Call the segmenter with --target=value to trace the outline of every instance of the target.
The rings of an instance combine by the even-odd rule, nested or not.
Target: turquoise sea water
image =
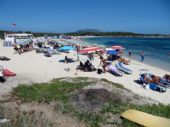
[[[91,38],[84,38],[83,41],[85,41],[91,44],[94,44],[103,45],[107,47],[109,47],[113,45],[120,45],[125,47],[125,55],[128,56],[128,52],[131,51],[133,56],[131,57],[136,60],[140,60],[140,52],[143,51],[145,52],[145,58],[144,63],[160,68],[166,70],[170,72],[170,38],[147,38],[123,37],[93,37]]]

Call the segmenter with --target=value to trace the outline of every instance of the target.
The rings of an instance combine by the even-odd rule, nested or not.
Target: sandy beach
[[[9,47],[3,47],[2,45],[3,43],[1,39],[0,42],[0,56],[5,56],[10,58],[12,60],[8,61],[0,61],[0,65],[4,67],[9,69],[17,74],[17,76],[15,77],[8,78],[6,82],[4,83],[0,83],[0,96],[1,96],[8,93],[15,87],[19,84],[28,84],[44,82],[48,82],[54,78],[67,77],[83,77],[104,78],[113,82],[122,84],[124,87],[130,90],[139,95],[150,98],[164,104],[170,104],[170,99],[169,97],[170,93],[170,89],[166,89],[168,90],[164,93],[161,93],[150,90],[147,90],[143,88],[138,84],[134,82],[135,80],[139,79],[139,70],[142,69],[147,69],[152,73],[161,77],[165,74],[170,74],[170,72],[153,67],[149,65],[147,65],[137,61],[131,60],[131,64],[128,67],[133,71],[132,75],[127,75],[125,74],[121,77],[117,77],[109,73],[105,73],[100,75],[95,72],[85,72],[77,71],[77,75],[76,72],[76,68],[79,63],[78,61],[71,63],[67,63],[69,64],[59,62],[59,60],[65,59],[64,58],[65,54],[64,53],[60,55],[54,55],[51,57],[46,57],[42,54],[38,54],[34,51],[29,52],[21,54],[22,55],[16,54],[14,54],[14,52],[13,48]],[[77,60],[76,52],[72,52],[68,54],[68,57]],[[99,57],[95,57],[95,61],[94,59],[93,64],[97,68],[99,64]],[[88,57],[86,56],[80,55],[80,59],[85,59]],[[65,71],[65,68],[70,68],[69,72]]]

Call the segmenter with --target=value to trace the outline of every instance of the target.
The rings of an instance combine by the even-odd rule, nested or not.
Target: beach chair
[[[126,67],[125,66],[122,62],[118,62],[117,64],[116,62],[116,67],[120,70],[127,74],[132,74],[132,70],[131,70]]]

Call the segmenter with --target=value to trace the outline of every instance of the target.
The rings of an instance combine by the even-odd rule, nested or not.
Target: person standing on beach
[[[132,52],[130,50],[128,53],[129,57],[129,62],[131,60]]]
[[[128,54],[129,54],[129,58],[130,57],[132,56],[132,52],[130,50]]]
[[[94,56],[93,53],[88,54],[90,55],[90,59],[91,61],[94,60]]]
[[[144,58],[145,54],[143,50],[140,54],[141,58],[141,62],[145,61],[144,60]]]
[[[98,67],[99,68],[101,64],[104,71],[104,74],[106,72],[107,60],[105,59],[101,56],[100,57],[100,63]]]
[[[77,44],[76,46],[77,56],[78,62],[79,60],[79,54],[80,48]]]

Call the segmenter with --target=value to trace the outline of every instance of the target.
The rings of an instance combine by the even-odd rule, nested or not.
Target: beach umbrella
[[[88,47],[86,48],[85,48],[79,51],[79,53],[89,53],[93,52],[100,51],[103,49],[99,47]]]
[[[115,50],[107,50],[106,53],[110,55],[117,55],[117,51]]]
[[[65,60],[64,60],[66,64],[68,60],[67,56],[68,58],[68,53],[71,53],[69,52],[75,50],[75,48],[71,46],[64,46],[60,48],[59,49],[60,52],[65,52],[66,53]]]
[[[126,49],[122,46],[116,45],[111,47],[113,48],[111,49]]]
[[[58,51],[63,52],[68,52],[74,50],[75,50],[75,48],[71,46],[64,46],[58,49],[60,50]]]

